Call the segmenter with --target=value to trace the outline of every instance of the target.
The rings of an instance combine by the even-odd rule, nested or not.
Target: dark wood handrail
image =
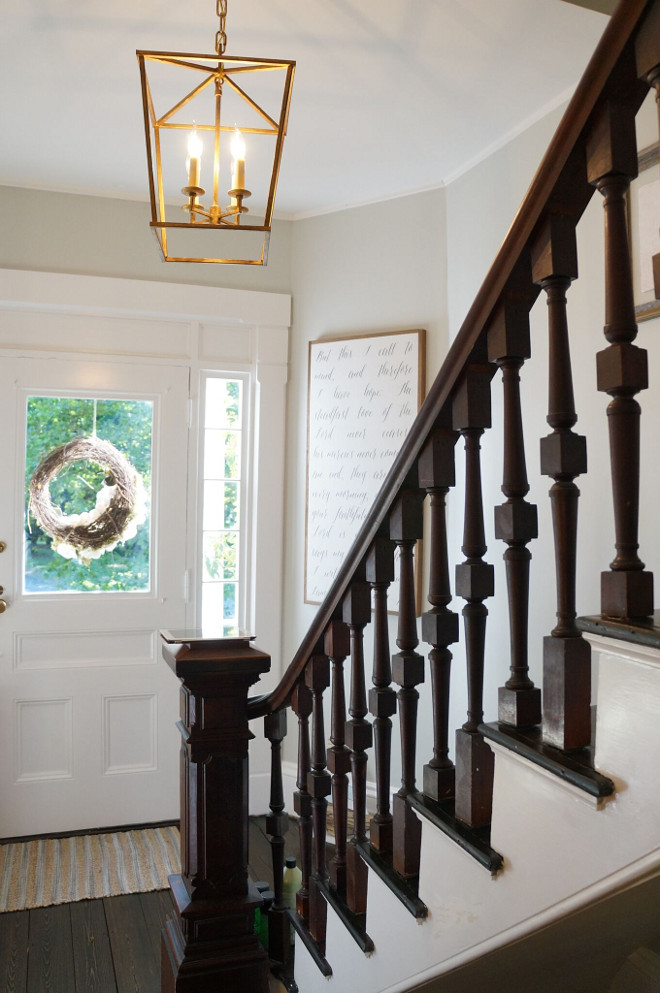
[[[455,339],[418,415],[373,504],[309,629],[277,687],[269,694],[251,698],[248,707],[251,719],[273,712],[288,704],[294,687],[326,629],[413,467],[421,449],[464,373],[469,361],[501,298],[505,287],[561,181],[572,156],[607,89],[609,80],[652,0],[620,0],[588,65],[494,261]],[[582,216],[593,190],[574,206],[574,220]],[[648,86],[639,82],[638,107],[648,91]]]

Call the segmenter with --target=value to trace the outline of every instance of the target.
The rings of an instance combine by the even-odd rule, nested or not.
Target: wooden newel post
[[[248,688],[270,669],[270,657],[243,640],[211,639],[185,641],[185,631],[179,639],[164,633],[163,657],[181,682],[181,720],[177,723],[182,737],[181,764],[181,874],[169,877],[176,914],[162,931],[161,993],[253,993],[265,993],[268,989],[268,957],[254,933],[254,913],[263,901],[248,875],[248,744],[251,737],[247,717]]]

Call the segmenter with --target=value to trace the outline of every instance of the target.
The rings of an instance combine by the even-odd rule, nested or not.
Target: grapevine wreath
[[[110,443],[95,437],[81,437],[54,448],[41,459],[32,476],[29,488],[28,514],[32,514],[38,524],[53,540],[53,548],[63,556],[86,564],[136,535],[138,526],[146,520],[146,496],[141,476],[124,456]],[[106,471],[104,483],[96,495],[96,502],[93,508],[80,514],[63,514],[60,508],[53,506],[50,493],[50,484],[65,467],[80,461],[91,461]]]

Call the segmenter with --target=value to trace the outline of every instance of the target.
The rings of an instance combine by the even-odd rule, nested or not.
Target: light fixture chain
[[[216,0],[216,11],[220,24],[219,29],[216,34],[216,52],[219,56],[223,55],[226,49],[227,41],[226,30],[227,0]]]

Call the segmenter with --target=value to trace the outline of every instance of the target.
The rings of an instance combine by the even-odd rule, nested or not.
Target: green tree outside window
[[[27,513],[29,483],[39,460],[53,449],[77,437],[96,435],[112,444],[125,455],[141,476],[148,498],[151,489],[153,402],[143,400],[96,399],[86,397],[34,396],[27,399],[25,481],[25,567],[24,588],[26,593],[55,592],[147,592],[150,584],[150,514],[134,538],[85,565],[64,558],[53,549],[51,539]],[[97,492],[101,488],[105,475],[103,468],[91,461],[79,461],[69,466],[50,484],[51,500],[65,515],[81,513],[94,507]]]

